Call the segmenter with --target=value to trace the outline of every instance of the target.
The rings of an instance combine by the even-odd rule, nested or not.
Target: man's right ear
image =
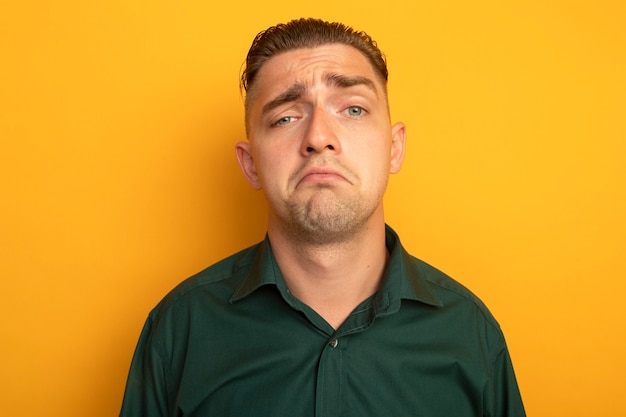
[[[261,188],[257,172],[252,155],[251,156],[250,146],[249,142],[238,142],[236,145],[236,155],[241,169],[246,179],[252,187],[256,190],[260,190]]]

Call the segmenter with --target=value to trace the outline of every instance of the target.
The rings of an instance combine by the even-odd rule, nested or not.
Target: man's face
[[[390,125],[385,89],[384,85],[365,56],[353,47],[341,44],[331,44],[313,48],[299,49],[282,53],[271,58],[260,70],[248,100],[249,143],[240,143],[237,147],[238,158],[248,181],[257,189],[263,189],[269,204],[269,227],[279,227],[302,238],[321,243],[345,239],[365,225],[375,216],[382,218],[382,200],[389,174],[400,170],[404,153],[404,128],[402,124]]]

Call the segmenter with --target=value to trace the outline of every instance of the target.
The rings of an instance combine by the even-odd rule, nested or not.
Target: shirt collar
[[[282,293],[287,291],[287,286],[273,256],[268,236],[266,235],[264,240],[251,248],[251,253],[243,258],[236,265],[233,272],[234,278],[242,282],[230,299],[231,303],[246,297],[262,286],[267,285],[275,285]]]
[[[390,255],[387,267],[385,271],[382,286],[374,301],[377,315],[385,315],[394,313],[398,310],[403,299],[416,301],[435,306],[443,306],[442,302],[430,290],[429,284],[415,264],[414,258],[404,249],[397,234],[390,226],[386,225],[386,245]],[[294,302],[294,298],[289,292],[284,279],[273,256],[269,239],[267,235],[261,243],[251,248],[250,252],[239,261],[234,269],[234,276],[240,278],[241,284],[233,294],[230,301],[234,302],[250,295],[257,289],[265,285],[275,285],[283,296],[290,304]]]
[[[390,254],[386,270],[385,271],[382,286],[376,297],[375,302],[376,316],[391,314],[395,312],[399,309],[402,300],[411,300],[435,306],[442,306],[443,304],[439,298],[430,290],[430,286],[423,274],[418,268],[414,259],[403,247],[397,234],[390,226],[386,225],[386,246]]]

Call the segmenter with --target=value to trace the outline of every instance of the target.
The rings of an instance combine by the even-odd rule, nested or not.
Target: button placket
[[[345,374],[343,352],[340,346],[339,338],[333,336],[327,340],[326,345],[322,352],[318,366],[318,376],[316,386],[316,394],[315,417],[337,417],[341,416],[342,410],[342,388],[345,384]]]

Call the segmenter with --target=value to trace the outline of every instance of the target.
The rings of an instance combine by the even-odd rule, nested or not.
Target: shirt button
[[[336,348],[338,345],[338,339],[333,339],[329,344],[330,347],[332,348]]]

